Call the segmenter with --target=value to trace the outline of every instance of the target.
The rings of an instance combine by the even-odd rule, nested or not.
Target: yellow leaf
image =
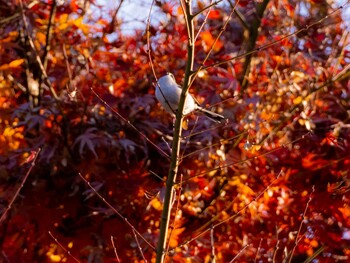
[[[162,209],[162,204],[159,199],[155,198],[150,201],[152,202],[150,202],[153,208],[159,211]]]
[[[176,228],[169,232],[169,236],[171,234],[169,242],[169,246],[172,247],[176,247],[178,246],[178,242],[179,236],[185,229],[184,227],[182,228]]]
[[[13,61],[12,60],[9,64],[9,67],[12,68],[16,68],[20,66],[24,61],[24,59],[18,59]]]
[[[293,103],[296,104],[296,105],[301,103],[303,99],[302,96],[299,96],[293,100]]]
[[[60,31],[61,31],[67,28],[68,27],[68,23],[63,23],[59,25],[58,28]]]
[[[41,32],[37,32],[36,37],[36,42],[37,40],[40,44],[45,45],[46,43],[46,35]]]
[[[88,25],[84,24],[83,21],[83,17],[79,17],[78,19],[74,20],[73,24],[80,29],[81,29],[81,30],[85,35],[89,33],[88,29],[89,29]]]
[[[68,14],[62,14],[59,19],[59,22],[62,23],[66,23],[68,19]]]
[[[78,17],[80,18],[75,19],[73,23],[74,25],[80,28],[81,26],[82,24],[83,26],[82,19],[83,21],[83,17]]]
[[[53,262],[59,262],[63,259],[62,258],[60,255],[56,255],[52,254],[50,255],[49,256],[50,260]]]
[[[58,25],[59,23],[58,30],[60,30],[60,31],[65,29],[69,26],[68,21],[68,14],[62,14],[59,18]]]

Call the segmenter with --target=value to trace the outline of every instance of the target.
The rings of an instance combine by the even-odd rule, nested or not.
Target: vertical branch
[[[180,203],[181,194],[182,190],[182,182],[183,176],[181,173],[179,187],[178,192],[178,196],[177,201],[174,218],[172,223],[171,230],[169,234],[168,243],[166,251],[167,254],[169,250],[170,241],[172,236],[172,234],[175,228],[176,218],[177,213],[179,209]]]
[[[260,27],[261,21],[261,19],[266,8],[269,2],[269,0],[265,0],[261,3],[257,3],[256,13],[256,17],[253,19],[252,24],[249,28],[249,40],[247,44],[247,56],[246,56],[243,68],[243,73],[240,80],[241,86],[241,93],[243,93],[246,88],[248,84],[248,82],[247,78],[250,70],[250,66],[253,53],[251,52],[255,50],[255,48],[258,35],[258,31]]]
[[[51,4],[51,8],[47,27],[46,34],[46,38],[45,43],[44,52],[41,58],[42,64],[45,71],[47,70],[48,58],[48,53],[51,47],[50,44],[51,39],[52,35],[52,29],[54,22],[56,11],[56,6],[57,8],[56,2],[57,1],[53,0]],[[40,74],[38,82],[39,82],[39,94],[38,98],[39,102],[38,102],[40,105],[44,89],[42,84],[43,78],[43,74]]]
[[[29,28],[26,18],[24,10],[24,8],[22,0],[19,0],[21,13],[23,24],[24,26],[24,30],[26,34],[27,35],[31,50],[35,56],[36,60],[41,72],[42,78],[45,82],[49,88],[50,91],[56,103],[59,105],[60,100],[55,91],[50,80],[49,79],[46,71],[40,57],[39,56],[36,50],[33,40],[30,35]]]
[[[56,12],[56,1],[54,0],[51,5],[50,15],[49,18],[46,35],[46,42],[43,55],[42,57],[43,65],[44,69],[46,70],[48,61],[47,56],[50,49],[50,42],[52,34],[52,27],[53,25]]]
[[[182,131],[183,113],[185,99],[187,95],[193,69],[195,48],[194,43],[195,38],[194,31],[194,17],[192,14],[191,0],[185,0],[180,2],[185,12],[184,13],[188,35],[187,52],[187,60],[183,87],[176,116],[176,120],[175,125],[172,148],[171,161],[168,177],[166,183],[166,189],[162,214],[161,216],[160,233],[157,250],[156,263],[161,263],[165,262],[166,254],[166,239],[168,235],[170,217],[171,213],[171,204],[174,197],[174,193],[173,189],[176,182],[176,178],[180,161],[179,154],[180,156],[180,139]]]

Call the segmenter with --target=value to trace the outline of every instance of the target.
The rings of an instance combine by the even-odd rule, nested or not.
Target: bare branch
[[[293,255],[298,244],[301,240],[303,238],[299,238],[301,231],[306,215],[307,210],[312,199],[312,195],[313,195],[315,191],[315,187],[313,184],[312,189],[312,190],[309,196],[309,198],[306,204],[304,211],[302,215],[302,218],[295,238],[294,245],[291,252],[289,256],[289,261],[287,262],[291,263],[292,261]]]
[[[217,42],[224,31],[225,31],[229,21],[230,21],[233,14],[239,2],[239,0],[238,0],[235,5],[232,9],[229,15],[223,25],[219,33],[212,44],[210,49],[206,56],[202,62],[199,68],[194,72],[193,72],[191,81],[189,85],[191,86],[193,83],[198,74],[201,70],[205,69],[204,65],[209,58]]]
[[[31,165],[23,179],[20,185],[13,196],[7,207],[4,212],[1,216],[0,219],[0,223],[3,221],[7,213],[11,208],[14,202],[18,196],[26,181],[30,173],[34,167],[36,163],[37,158],[41,150],[41,148],[39,148],[35,151],[33,151],[26,162],[31,162]]]
[[[132,230],[137,244],[138,248],[143,259],[145,263],[146,263],[148,262],[145,257],[139,242],[138,239],[138,238],[134,229]]]
[[[213,228],[215,228],[228,221],[236,217],[252,205],[258,199],[266,192],[270,189],[270,188],[279,178],[282,172],[282,170],[273,181],[259,193],[248,203],[238,211],[234,214],[215,224],[214,223],[220,216],[220,214],[219,214],[211,219],[209,223],[211,224],[211,226],[204,230],[199,232],[198,234],[186,241],[179,245],[178,247],[182,247],[188,244],[197,239],[205,234]],[[230,209],[232,207],[231,205],[226,209]]]
[[[231,263],[233,263],[244,251],[248,246],[249,248],[249,244],[248,244],[244,246],[239,252],[230,262]]]
[[[42,76],[45,81],[45,82],[49,88],[50,91],[53,97],[57,103],[59,102],[59,98],[56,93],[54,89],[50,80],[49,79],[44,66],[35,48],[35,46],[32,38],[29,32],[28,25],[27,21],[25,16],[23,3],[22,0],[19,0],[21,9],[22,18],[28,40],[32,50],[35,55],[36,60],[40,68]]]
[[[148,246],[153,249],[155,249],[155,248],[150,242],[145,239],[141,233],[137,231],[135,227],[130,223],[126,217],[125,217],[108,202],[104,197],[100,195],[96,189],[91,185],[91,183],[84,178],[80,172],[79,174],[80,178],[86,183],[101,200],[117,215],[136,233],[141,239],[145,241]]]
[[[323,22],[329,17],[336,14],[337,13],[350,3],[350,1],[347,2],[347,3],[342,6],[339,7],[333,11],[329,14],[317,21],[308,25],[306,25],[300,29],[292,33],[285,35],[285,36],[278,39],[269,43],[256,48],[250,52],[246,52],[242,54],[226,59],[220,61],[207,66],[204,66],[198,70],[203,70],[225,64],[244,57],[248,55],[256,53],[262,50],[266,49],[279,43],[286,39],[287,39],[304,31],[307,31],[309,28],[322,23]]]
[[[214,231],[214,227],[211,227],[210,232],[211,248],[211,262],[216,262],[215,249]]]
[[[260,27],[263,14],[266,9],[269,2],[269,0],[265,0],[260,3],[257,4],[256,13],[256,15],[251,23],[252,24],[249,28],[248,26],[249,34],[249,40],[247,44],[247,51],[248,53],[254,50],[258,36],[258,31]],[[247,78],[250,71],[250,66],[253,53],[246,55],[243,67],[243,74],[240,79],[241,87],[241,94],[244,92],[248,84],[248,82]]]
[[[219,0],[217,1],[212,3],[206,7],[194,14],[191,16],[195,17],[199,15],[209,9],[221,2],[224,0]]]
[[[56,237],[54,237],[52,233],[50,232],[52,231],[48,231],[48,232],[51,237],[59,246],[63,251],[67,254],[76,262],[80,263],[80,262],[77,258],[73,256],[71,252],[64,247],[58,240]]]
[[[118,255],[116,247],[114,242],[114,238],[115,237],[111,236],[111,241],[112,245],[116,258],[116,260],[120,263],[121,262]]]
[[[181,136],[182,132],[183,112],[185,101],[191,81],[191,74],[193,70],[195,51],[195,45],[194,41],[195,37],[194,32],[194,24],[192,12],[192,1],[180,1],[181,5],[184,10],[184,14],[185,18],[188,36],[187,51],[187,62],[186,64],[184,81],[177,111],[174,132],[174,137],[172,147],[171,161],[166,186],[163,209],[161,217],[160,232],[157,250],[156,263],[161,263],[165,262],[166,254],[166,238],[168,234],[172,205],[171,205],[174,195],[173,189],[175,184],[178,171],[179,163]]]
[[[47,61],[48,63],[47,55],[50,49],[50,42],[52,34],[52,28],[54,21],[56,10],[57,5],[55,0],[51,2],[51,8],[50,13],[49,20],[47,28],[45,45],[44,52],[41,61],[43,61],[43,66],[46,71],[47,68]]]
[[[105,101],[97,94],[93,88],[90,88],[90,89],[97,98],[108,108],[116,115],[122,120],[126,123],[132,128],[142,137],[148,142],[152,145],[164,156],[168,158],[169,158],[169,155],[166,153],[159,147],[153,142],[144,134],[135,127],[130,121],[125,118],[118,112],[114,109]]]
[[[262,153],[253,157],[238,161],[239,162],[231,162],[224,165],[219,166],[212,169],[210,169],[204,172],[202,172],[194,176],[191,176],[191,177],[184,180],[182,181],[185,183],[197,177],[200,177],[205,175],[206,174],[232,166],[233,166],[244,163],[248,161],[251,161],[262,156],[275,152],[284,148],[288,145],[291,144],[293,144],[298,141],[306,139],[307,136],[311,134],[310,132],[309,132],[304,135],[298,138],[293,141],[283,145],[284,146],[277,147],[264,153]]]

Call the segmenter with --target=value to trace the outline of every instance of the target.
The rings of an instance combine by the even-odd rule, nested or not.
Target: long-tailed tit
[[[166,111],[173,115],[176,113],[181,95],[182,89],[176,82],[174,77],[172,73],[168,73],[160,78],[156,87],[155,95],[158,101],[159,101]],[[222,121],[225,117],[221,115],[201,107],[198,103],[192,96],[189,92],[186,97],[183,113],[185,115],[189,114],[195,111],[198,111],[203,113],[212,120],[216,122]]]

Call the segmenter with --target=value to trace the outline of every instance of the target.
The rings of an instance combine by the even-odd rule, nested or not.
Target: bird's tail
[[[197,110],[203,113],[209,118],[215,122],[219,123],[220,122],[225,119],[225,117],[219,114],[213,112],[204,108],[200,107],[198,107]]]

